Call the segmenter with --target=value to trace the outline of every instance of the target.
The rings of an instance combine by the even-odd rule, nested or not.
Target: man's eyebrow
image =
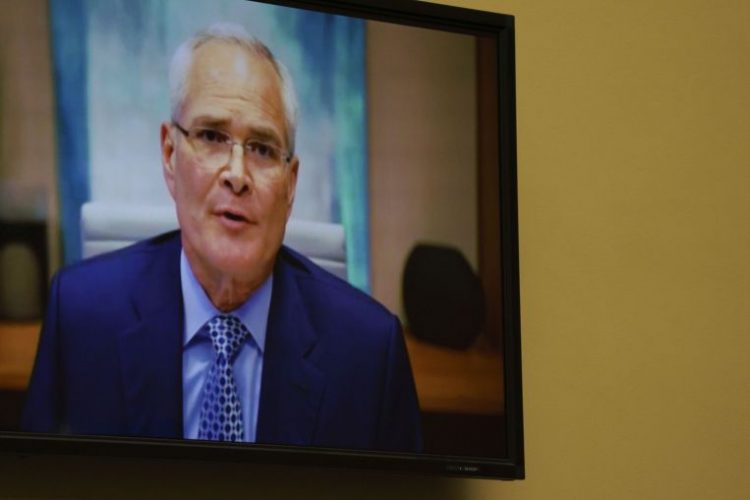
[[[266,127],[251,127],[250,130],[249,139],[256,140],[281,146],[282,143],[280,138],[276,131],[270,128]]]
[[[261,125],[250,125],[246,128],[247,132],[247,140],[255,140],[270,143],[275,145],[281,147],[283,143],[279,134],[276,130],[270,127]],[[228,130],[232,122],[231,118],[222,118],[214,116],[203,115],[196,117],[193,121],[193,125],[196,126]]]
[[[193,125],[196,126],[220,128],[227,128],[231,121],[231,119],[227,118],[221,118],[213,116],[199,116],[193,119]]]

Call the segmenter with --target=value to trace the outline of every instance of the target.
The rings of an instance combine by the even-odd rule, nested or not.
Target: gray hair
[[[187,80],[192,60],[193,53],[203,44],[213,41],[237,46],[246,50],[251,54],[259,56],[269,61],[275,69],[280,79],[280,88],[284,110],[287,132],[286,138],[290,154],[294,154],[295,137],[298,109],[298,104],[292,79],[286,67],[276,59],[268,47],[256,37],[249,35],[242,26],[232,23],[215,23],[181,43],[173,55],[169,70],[170,102],[172,116],[175,117],[184,102],[187,89]]]

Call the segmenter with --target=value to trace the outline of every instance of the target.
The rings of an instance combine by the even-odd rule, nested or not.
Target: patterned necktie
[[[209,370],[204,386],[198,435],[199,439],[223,441],[244,441],[244,430],[241,406],[233,373],[232,362],[239,348],[250,333],[236,316],[220,315],[211,319],[206,325],[215,351],[217,355]]]

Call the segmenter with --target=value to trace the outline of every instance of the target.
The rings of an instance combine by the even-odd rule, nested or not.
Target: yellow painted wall
[[[517,15],[517,54],[521,260],[525,417],[528,480],[511,483],[407,477],[370,473],[299,470],[282,467],[208,466],[127,460],[66,460],[1,458],[0,496],[82,497],[106,494],[194,497],[206,492],[239,493],[253,498],[570,499],[745,499],[750,497],[750,26],[750,3],[743,0],[497,0],[451,1],[455,4]]]
[[[516,15],[521,269],[527,481],[511,484],[467,481],[466,499],[750,499],[750,65],[750,3],[740,0],[662,0],[652,1],[557,0],[475,1],[460,4]]]

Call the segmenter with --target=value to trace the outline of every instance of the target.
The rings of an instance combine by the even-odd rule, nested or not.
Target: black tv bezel
[[[20,454],[83,455],[268,463],[303,466],[324,466],[436,474],[448,476],[507,479],[523,479],[525,475],[523,436],[521,376],[519,263],[517,195],[516,119],[515,100],[515,33],[514,16],[410,0],[258,0],[267,3],[418,27],[443,30],[491,38],[494,42],[497,60],[498,96],[497,102],[499,161],[500,232],[501,300],[503,338],[502,345],[505,387],[505,428],[507,456],[495,458],[423,454],[389,453],[364,450],[329,449],[257,444],[250,446],[182,440],[99,436],[69,436],[16,432],[0,432],[0,453]]]

